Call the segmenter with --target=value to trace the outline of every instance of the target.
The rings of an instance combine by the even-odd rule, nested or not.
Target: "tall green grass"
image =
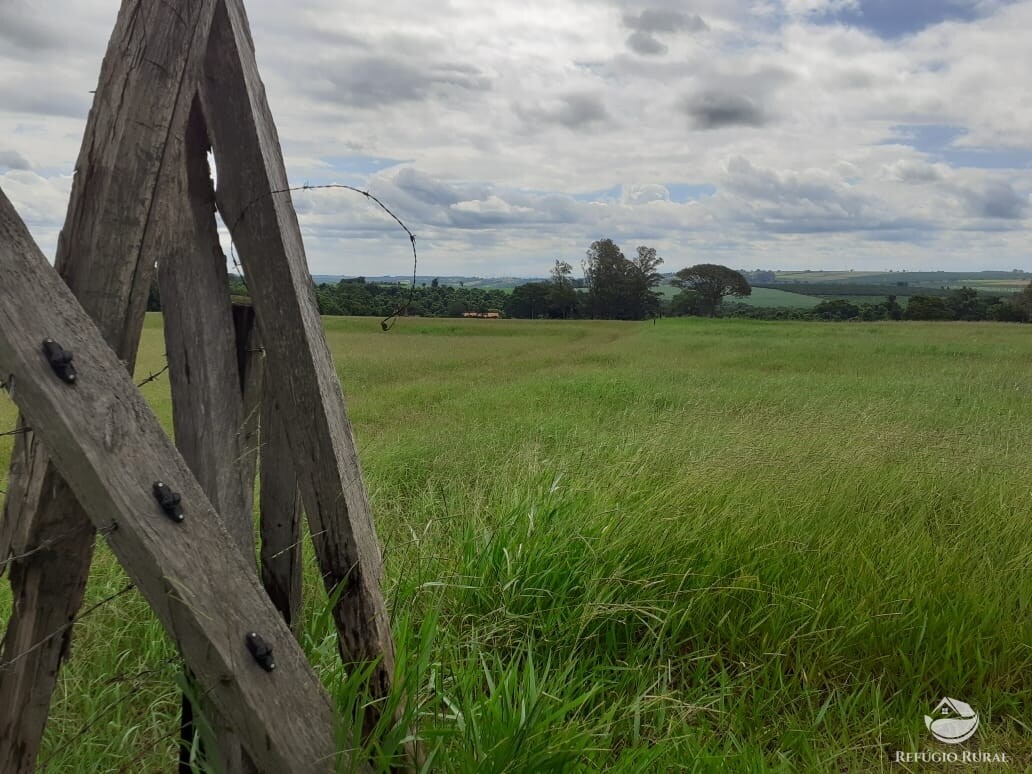
[[[427,769],[446,771],[887,770],[895,750],[942,749],[925,730],[922,718],[945,694],[964,700],[981,712],[982,727],[967,747],[1007,753],[1016,772],[1032,767],[1032,433],[1032,344],[1024,327],[986,324],[820,324],[688,319],[645,323],[404,320],[388,335],[372,319],[327,319],[327,334],[348,399],[385,554],[385,583],[399,650],[399,693],[417,697],[410,718],[431,754]],[[166,770],[175,751],[178,662],[142,599],[127,595],[78,625],[72,661],[63,672],[41,759],[56,771]],[[339,665],[332,622],[310,561],[302,643],[341,709],[342,719],[362,712],[361,675],[347,675]],[[86,603],[119,588],[121,571],[102,547]],[[160,320],[150,318],[139,369],[147,373],[161,361]],[[379,747],[361,751],[386,765],[402,746],[407,729],[385,729]],[[143,388],[164,421],[169,419],[167,386],[163,381]],[[0,403],[0,428],[14,420],[10,404]]]

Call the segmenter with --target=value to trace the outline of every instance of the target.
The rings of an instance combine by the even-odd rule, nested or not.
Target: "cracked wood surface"
[[[149,227],[170,134],[184,131],[216,0],[123,0],[108,46],[77,162],[67,216],[57,245],[56,268],[127,369],[133,370],[154,262],[154,234]],[[46,643],[0,673],[0,772],[33,772],[61,662],[68,652],[72,630],[67,628],[60,637],[49,637],[75,616],[81,604],[93,552],[94,534],[89,520],[51,463],[37,433],[18,437],[12,457],[8,493],[0,526],[0,560],[46,543],[52,549],[11,564],[13,607],[0,662],[9,661],[27,643]]]
[[[229,295],[226,259],[220,247],[215,215],[214,189],[207,157],[209,143],[198,101],[194,99],[185,133],[170,139],[169,160],[163,167],[153,227],[160,237],[156,254],[171,394],[175,444],[211,502],[245,561],[253,566],[255,555],[253,513],[254,467],[249,462],[232,306]],[[233,731],[219,714],[202,702],[202,707],[216,739],[215,749],[202,749],[204,760],[218,760],[215,768],[228,774],[255,771]],[[187,756],[193,739],[195,709],[184,694],[182,707],[184,735],[181,756]]]
[[[331,703],[283,620],[259,584],[253,566],[243,560],[198,483],[93,322],[47,263],[5,196],[0,192],[0,351],[0,369],[12,386],[11,396],[51,453],[53,462],[95,525],[109,530],[110,547],[182,653],[207,698],[234,727],[257,765],[269,772],[314,772],[335,770],[337,752]],[[74,354],[79,377],[74,387],[56,379],[40,349],[40,342],[50,336]],[[186,520],[179,524],[163,514],[153,497],[153,482],[162,481],[181,494]],[[244,636],[255,629],[275,648],[277,669],[266,673],[248,654]]]
[[[283,412],[283,422],[323,581],[335,604],[332,610],[344,663],[375,663],[369,687],[374,698],[385,698],[391,691],[395,659],[391,629],[381,589],[382,559],[339,379],[330,355],[315,300],[298,223],[289,193],[270,195],[288,186],[279,140],[255,61],[253,44],[241,0],[220,0],[213,22],[200,92],[218,169],[217,202],[224,221],[230,229],[244,267],[266,353],[266,383]],[[366,708],[364,732],[370,734],[383,712],[379,702]]]

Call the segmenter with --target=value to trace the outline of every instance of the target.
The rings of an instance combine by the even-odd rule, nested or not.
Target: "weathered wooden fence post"
[[[299,627],[302,599],[302,554],[301,533],[302,503],[296,475],[280,407],[276,405],[269,390],[262,401],[261,414],[260,491],[261,573],[264,587],[290,628],[296,633]]]
[[[218,169],[217,203],[243,262],[266,354],[267,384],[279,406],[291,412],[284,425],[325,587],[337,600],[334,611],[342,658],[349,663],[377,663],[370,687],[374,696],[385,697],[391,692],[394,666],[394,645],[380,585],[382,562],[351,428],[318,313],[298,223],[291,201],[279,141],[257,68],[242,0],[220,0],[213,23],[200,92]],[[368,733],[380,719],[378,705],[366,711],[365,726]]]
[[[50,452],[51,459],[96,527],[103,527],[112,550],[180,650],[204,693],[238,734],[256,763],[268,772],[332,772],[338,763],[337,740],[330,701],[290,632],[231,539],[197,481],[88,315],[46,262],[4,195],[0,195],[0,318],[0,367],[13,399]],[[39,344],[50,337],[73,355],[78,377],[72,386],[56,377]],[[276,666],[249,651],[250,631],[272,646]],[[182,518],[169,503],[160,503],[158,482],[180,496]]]
[[[164,309],[164,331],[172,392],[175,443],[212,503],[246,562],[255,562],[253,516],[254,466],[248,467],[243,406],[233,313],[229,296],[226,260],[220,245],[215,214],[214,190],[207,155],[210,146],[198,102],[194,102],[184,137],[172,139],[170,162],[164,166],[162,187],[167,205],[159,223],[166,236],[157,255],[159,289]],[[217,768],[230,774],[253,769],[231,730],[210,708],[204,708],[217,738],[217,750],[204,750],[205,756],[219,756]],[[186,695],[183,702],[184,727],[190,732],[195,711]],[[190,736],[186,737],[181,755],[188,759]]]
[[[173,638],[220,721],[220,751],[230,771],[247,766],[234,734],[257,766],[269,772],[331,770],[337,761],[329,702],[283,623],[295,626],[300,602],[299,489],[325,586],[332,595],[341,656],[347,664],[373,664],[372,707],[365,713],[365,734],[376,726],[393,685],[394,647],[380,584],[381,556],[341,390],[323,335],[278,140],[257,69],[242,0],[124,0],[109,47],[81,151],[56,263],[64,286],[43,259],[8,201],[0,195],[0,370],[32,431],[18,439],[0,534],[0,561],[27,548],[48,547],[10,565],[16,604],[0,660],[0,771],[32,771],[58,671],[83,594],[97,524],[103,524],[113,550]],[[130,380],[154,263],[159,263],[179,454],[163,433]],[[238,246],[247,274],[265,358],[246,358],[256,348],[246,320],[229,307],[224,259],[218,248],[206,154],[210,138],[219,165],[218,207]],[[282,617],[256,582],[253,543],[253,486],[259,413],[264,437],[263,575]],[[44,337],[61,338],[85,375],[74,387],[55,383],[38,348]],[[281,669],[259,675],[241,637],[254,627],[273,640]],[[163,517],[154,499],[158,480],[180,492],[190,517],[184,525]]]
[[[159,187],[159,173],[167,162],[167,138],[183,135],[206,45],[216,0],[192,3],[124,1],[101,68],[99,83],[78,159],[66,221],[58,243],[56,268],[127,368],[133,371],[155,258],[152,213]],[[0,772],[33,772],[60,664],[69,651],[72,631],[65,626],[79,611],[92,556],[94,536],[92,526],[49,459],[36,433],[18,437],[12,461],[11,485],[0,530],[0,559],[46,544],[50,549],[11,565],[14,610],[8,625],[0,668]],[[29,643],[44,643],[11,665]]]

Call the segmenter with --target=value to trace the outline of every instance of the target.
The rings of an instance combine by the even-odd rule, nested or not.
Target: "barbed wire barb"
[[[166,362],[165,366],[156,372],[153,372],[136,385],[139,389],[151,382],[155,381],[166,372],[169,370],[170,365]]]

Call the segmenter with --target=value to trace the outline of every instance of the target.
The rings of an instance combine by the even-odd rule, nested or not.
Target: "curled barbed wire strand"
[[[389,331],[400,317],[405,315],[413,302],[417,279],[418,263],[418,255],[416,245],[416,236],[402,220],[385,204],[377,197],[368,191],[357,187],[343,184],[310,185],[306,183],[302,185],[271,190],[253,198],[240,212],[231,224],[227,224],[230,236],[230,255],[233,265],[245,287],[248,288],[244,270],[236,255],[232,240],[232,235],[251,207],[268,197],[302,191],[325,190],[347,190],[361,195],[372,201],[397,223],[409,237],[413,258],[413,273],[408,298],[396,307],[394,311],[381,321],[381,328],[385,331]]]

